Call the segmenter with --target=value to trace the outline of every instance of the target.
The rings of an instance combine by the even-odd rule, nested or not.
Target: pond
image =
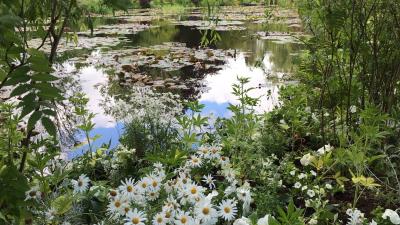
[[[77,89],[66,84],[66,90],[72,93],[78,90],[82,91],[89,97],[89,109],[97,115],[94,119],[96,126],[92,133],[103,136],[93,144],[98,146],[111,140],[112,146],[116,146],[124,124],[106,113],[103,102],[116,97],[120,99],[129,98],[130,89],[135,86],[144,86],[158,91],[174,93],[187,100],[196,100],[205,105],[203,113],[221,117],[230,117],[227,105],[237,103],[231,87],[237,80],[238,76],[250,77],[249,87],[256,87],[250,95],[260,98],[261,104],[255,111],[262,112],[270,110],[278,104],[279,87],[290,82],[290,74],[294,72],[299,61],[298,55],[302,50],[302,44],[292,36],[301,36],[301,26],[295,12],[284,10],[273,12],[277,20],[270,22],[264,18],[264,7],[229,7],[221,10],[220,21],[216,26],[203,19],[199,9],[190,9],[185,14],[162,13],[156,10],[143,10],[108,18],[100,17],[95,19],[96,28],[91,38],[89,30],[80,32],[77,45],[65,43],[59,48],[66,60],[58,72],[67,74],[75,73],[73,82]],[[200,47],[204,32],[212,26],[218,31],[221,40],[205,48]],[[70,154],[71,158],[80,152],[77,151]],[[83,53],[84,57],[76,57]]]

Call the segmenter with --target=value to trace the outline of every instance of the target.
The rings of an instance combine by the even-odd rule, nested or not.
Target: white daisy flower
[[[155,190],[151,190],[147,192],[146,195],[148,200],[152,201],[156,200],[159,196],[159,192]]]
[[[164,213],[159,213],[155,215],[152,222],[153,225],[164,225],[168,222],[164,215],[162,214]]]
[[[292,176],[295,176],[296,171],[294,170],[293,170],[288,173]]]
[[[188,162],[189,166],[194,168],[196,167],[200,167],[202,165],[202,161],[201,158],[197,157],[199,156],[194,155],[193,154]]]
[[[156,170],[160,170],[159,171],[164,169],[163,165],[161,164],[163,163],[157,162],[153,164],[153,166]]]
[[[74,193],[82,193],[88,190],[90,179],[84,174],[81,174],[77,180],[71,180],[74,189]]]
[[[192,183],[185,186],[185,195],[192,199],[194,199],[198,197],[203,197],[204,195],[205,188],[197,185],[193,183]]]
[[[121,181],[122,184],[119,187],[119,189],[123,195],[127,196],[129,199],[133,199],[133,198],[136,193],[135,182],[133,178],[128,178],[130,179],[125,179],[125,181]]]
[[[236,177],[237,171],[232,168],[226,167],[222,170],[222,175],[230,182],[234,181]]]
[[[208,174],[206,177],[204,174],[203,179],[203,181],[208,185],[210,189],[214,189],[216,187],[214,183],[215,180],[213,178],[211,174]]]
[[[117,197],[113,199],[109,202],[109,203],[107,207],[107,212],[113,216],[111,217],[117,217],[115,216],[123,215],[124,213],[125,207],[124,203],[126,202],[125,200],[120,198],[121,197]]]
[[[175,215],[175,211],[171,209],[167,209],[163,207],[162,214],[166,222],[169,223],[174,220]]]
[[[300,189],[303,191],[307,190],[309,188],[305,185]]]
[[[145,177],[141,179],[137,184],[137,186],[139,193],[143,193],[147,191],[149,188],[151,184],[151,179],[147,177]]]
[[[175,197],[170,195],[171,196],[168,196],[166,201],[164,203],[163,207],[163,211],[174,210],[180,207],[180,206]]]
[[[203,159],[209,158],[210,152],[209,148],[205,146],[202,146],[198,148],[198,154],[201,156],[199,157],[205,158]]]
[[[132,209],[128,202],[124,202],[121,207],[121,212],[119,213],[123,216],[126,216]]]
[[[211,146],[210,149],[210,158],[215,159],[219,159],[220,157],[220,155],[221,147],[215,146]]]
[[[175,221],[174,221],[176,225],[193,225],[194,221],[194,219],[190,216],[189,212],[179,211],[181,212],[178,212],[175,218]]]
[[[124,225],[145,225],[146,220],[147,222],[146,214],[143,212],[139,211],[135,208],[133,211],[129,211],[126,216]]]
[[[328,183],[325,185],[325,189],[326,188],[330,190],[333,189],[332,185]]]
[[[227,199],[229,200],[224,200],[219,204],[218,208],[219,216],[225,220],[228,221],[232,221],[235,217],[238,211],[236,206],[237,202],[235,200]]]
[[[149,177],[149,181],[150,185],[149,188],[154,191],[159,191],[161,189],[162,179],[162,178],[154,174],[151,174]]]
[[[230,163],[230,161],[228,157],[222,156],[221,156],[219,160],[220,165],[223,166],[224,166]]]
[[[114,189],[111,189],[108,193],[107,195],[109,199],[112,199],[118,196],[119,195],[119,191]]]
[[[211,203],[211,202],[204,200],[205,201],[200,201],[197,205],[196,203],[195,210],[196,218],[200,219],[203,222],[207,222],[211,220],[216,217],[217,217],[217,213],[216,209],[214,209],[212,204]]]

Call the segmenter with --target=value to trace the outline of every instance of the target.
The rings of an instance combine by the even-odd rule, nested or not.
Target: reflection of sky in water
[[[200,96],[200,102],[206,105],[206,109],[211,111],[218,105],[227,105],[227,103],[238,104],[237,97],[232,94],[232,85],[238,82],[236,77],[250,77],[250,82],[245,87],[249,88],[252,87],[257,87],[248,94],[252,97],[260,98],[260,103],[256,110],[258,112],[270,111],[278,99],[278,85],[273,85],[266,80],[265,71],[260,68],[255,68],[249,67],[246,63],[245,56],[240,53],[236,59],[230,58],[224,68],[215,74],[206,76],[205,81],[209,89],[209,90]],[[264,58],[263,63],[264,68],[268,71],[272,70],[273,66],[269,59],[270,59],[271,54],[267,53]],[[226,117],[228,112],[225,107],[224,113],[218,115]],[[266,96],[269,89],[271,92],[271,97]],[[215,104],[208,104],[213,103]]]
[[[107,74],[100,69],[95,68],[95,66],[88,66],[80,69],[78,74],[79,80],[82,90],[86,95],[89,99],[88,106],[89,111],[96,114],[93,121],[96,125],[94,130],[90,134],[91,138],[96,135],[100,135],[100,138],[95,141],[92,144],[94,148],[99,147],[103,144],[108,144],[111,140],[111,148],[117,146],[119,142],[119,138],[122,133],[123,129],[123,124],[115,121],[113,117],[105,114],[104,109],[100,105],[103,99],[99,86],[104,84],[108,81]],[[88,146],[83,146],[69,153],[69,157],[71,158],[76,156],[82,154],[82,151],[88,151]],[[83,134],[78,134],[78,139],[83,142],[87,142]],[[67,64],[63,66],[72,67],[75,65]],[[93,56],[98,55],[98,52],[95,52]]]
[[[206,106],[201,114],[206,115],[212,114],[219,117],[230,117],[231,113],[227,109],[229,103],[234,104],[238,103],[237,99],[232,93],[232,85],[237,82],[237,77],[240,76],[250,77],[250,83],[245,87],[258,87],[250,92],[250,96],[255,97],[260,97],[260,106],[256,108],[257,113],[271,110],[278,99],[278,85],[269,83],[266,77],[265,71],[272,71],[274,66],[270,60],[271,53],[266,53],[262,63],[265,70],[259,68],[249,67],[246,63],[245,54],[239,53],[236,59],[230,58],[227,62],[223,69],[214,74],[207,75],[204,80],[209,89],[201,95],[199,101]],[[98,148],[104,143],[108,143],[111,139],[111,147],[115,147],[118,143],[123,130],[123,124],[115,121],[111,116],[105,114],[103,108],[99,105],[103,99],[98,86],[104,84],[108,81],[107,74],[93,66],[88,66],[81,69],[78,74],[82,90],[86,94],[89,99],[88,107],[90,111],[96,113],[96,115],[93,122],[96,124],[95,129],[91,132],[91,136],[98,135],[102,136],[92,144]],[[70,153],[69,156],[72,157],[82,154],[82,150],[86,151],[89,147],[85,146]],[[269,89],[271,92],[271,97],[266,96]],[[84,137],[78,136],[83,141]]]

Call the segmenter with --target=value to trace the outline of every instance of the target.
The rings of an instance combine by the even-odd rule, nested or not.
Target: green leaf
[[[63,98],[61,94],[60,95],[61,91],[57,88],[52,86],[51,84],[47,83],[37,83],[33,85],[33,87],[39,90],[38,96],[41,97],[48,99],[54,99],[56,98],[61,99]]]
[[[18,86],[11,92],[10,97],[18,96],[23,94],[29,91],[30,89],[31,91],[31,85],[27,84],[23,84]]]
[[[14,70],[11,74],[11,77],[19,77],[26,76],[30,70],[31,69],[27,66],[26,65],[19,67]]]
[[[50,109],[46,109],[41,111],[43,112],[43,113],[50,116],[56,117],[56,112]]]
[[[0,27],[11,27],[15,26],[22,21],[20,17],[13,15],[9,15],[11,14],[7,15],[0,16]]]
[[[39,72],[50,72],[51,70],[51,68],[48,60],[44,52],[38,50],[33,48],[28,49],[28,51],[30,55],[30,57],[28,61],[32,64],[30,64],[32,70]]]
[[[33,102],[23,101],[18,105],[18,107],[22,107],[22,111],[20,115],[20,117],[21,119],[27,115],[32,112],[36,109],[38,105],[37,102]]]
[[[42,112],[40,111],[35,111],[30,117],[28,121],[28,127],[27,125],[28,130],[30,130],[34,128],[36,124],[40,119],[42,115]]]
[[[38,73],[32,76],[32,80],[37,81],[44,81],[48,82],[50,81],[54,81],[58,80],[58,78],[54,76],[47,73]]]
[[[55,125],[54,124],[52,120],[47,117],[42,117],[41,122],[42,120],[42,125],[44,126],[46,130],[51,136],[56,137],[57,130]]]
[[[64,195],[60,196],[53,201],[51,205],[56,210],[57,214],[61,215],[64,214],[69,211],[72,207],[73,199],[71,195]]]
[[[19,172],[15,166],[3,166],[0,170],[0,202],[6,205],[20,207],[22,202],[24,201],[25,197],[25,192],[29,189],[26,177]]]
[[[0,70],[0,82],[3,82],[7,75],[5,71],[1,69]]]
[[[22,104],[20,102],[20,105],[26,104],[24,103],[26,102],[31,102],[29,103],[36,102],[36,97],[37,97],[35,93],[30,93],[26,95],[22,98]]]
[[[30,80],[31,79],[30,76],[24,75],[22,76],[18,76],[12,77],[5,82],[4,86],[12,86],[20,83],[24,83]]]

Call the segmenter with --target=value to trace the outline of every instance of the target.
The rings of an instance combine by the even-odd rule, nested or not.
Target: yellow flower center
[[[117,192],[113,190],[111,192],[110,190],[110,194],[113,198],[114,197],[117,195]]]
[[[158,217],[157,220],[158,223],[162,223],[163,219],[160,217]]]
[[[165,218],[170,218],[171,216],[171,214],[168,210],[165,214]]]
[[[231,211],[232,210],[228,207],[225,207],[224,210],[225,213],[230,213]]]
[[[185,224],[187,222],[187,218],[185,217],[183,217],[180,219],[181,223]]]
[[[83,186],[83,182],[82,181],[78,181],[78,185],[79,187]]]
[[[140,222],[139,218],[135,217],[133,218],[132,219],[132,223],[135,224],[139,224]]]
[[[36,191],[30,191],[29,194],[30,197],[32,197],[36,195]]]
[[[146,188],[147,186],[147,184],[143,182],[141,186],[143,187],[141,188]]]
[[[197,193],[197,189],[194,187],[192,187],[191,191],[191,195],[192,193],[193,195]]]
[[[133,191],[133,187],[131,186],[127,186],[127,190],[128,192],[132,192]]]
[[[153,181],[152,185],[153,187],[157,187],[158,183],[157,181]]]
[[[207,207],[203,208],[202,212],[204,215],[208,215],[210,211],[211,210]]]
[[[122,204],[118,201],[117,201],[114,203],[115,207],[119,208],[121,205]]]

